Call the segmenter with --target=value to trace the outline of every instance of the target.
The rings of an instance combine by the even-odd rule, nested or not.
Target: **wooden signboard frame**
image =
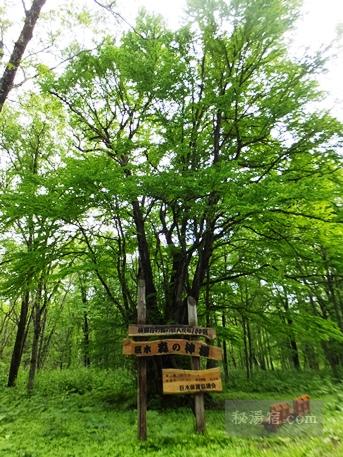
[[[220,360],[222,356],[221,349],[213,346],[209,346],[203,342],[197,339],[202,336],[210,340],[216,337],[214,329],[202,327],[198,327],[196,302],[191,296],[187,300],[189,325],[164,325],[160,326],[146,325],[145,281],[139,278],[138,285],[137,310],[137,325],[129,325],[129,336],[135,340],[124,340],[123,351],[124,355],[137,355],[138,381],[137,401],[138,419],[138,439],[147,440],[147,422],[146,418],[147,408],[147,356],[152,355],[181,354],[181,345],[186,354],[191,356],[192,370],[163,370],[163,388],[165,393],[189,393],[194,394],[196,423],[196,431],[203,434],[205,430],[204,399],[203,391],[222,391],[220,369],[200,370],[200,356]],[[144,337],[160,335],[187,335],[190,339],[170,339],[154,341],[143,341]],[[155,354],[145,353],[141,351],[143,345],[149,345],[150,349],[154,347]],[[163,343],[163,347],[169,349],[166,351],[159,350],[159,343]],[[167,347],[170,342],[172,351]],[[136,352],[137,347],[141,349]]]

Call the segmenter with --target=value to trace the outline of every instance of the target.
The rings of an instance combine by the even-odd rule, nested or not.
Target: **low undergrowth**
[[[206,410],[207,431],[202,437],[194,433],[194,417],[190,408],[149,409],[148,414],[148,440],[142,443],[137,440],[137,412],[135,408],[136,391],[134,373],[125,369],[104,371],[95,369],[81,370],[49,371],[39,373],[35,393],[29,397],[25,391],[25,376],[20,379],[16,388],[9,389],[2,386],[0,393],[0,457],[134,457],[138,455],[182,457],[235,457],[239,456],[260,457],[315,457],[322,456],[343,457],[343,391],[339,385],[333,385],[328,377],[321,387],[325,392],[320,393],[319,385],[316,392],[304,389],[310,387],[310,380],[305,377],[296,394],[307,393],[324,401],[324,429],[322,435],[296,438],[277,434],[266,437],[245,438],[231,435],[225,428],[224,398],[278,398],[281,394],[270,386],[268,391],[248,392],[244,383],[239,386],[239,390],[229,390],[214,397],[213,408]],[[282,393],[293,392],[295,388],[292,382]],[[313,386],[320,382],[312,379]]]

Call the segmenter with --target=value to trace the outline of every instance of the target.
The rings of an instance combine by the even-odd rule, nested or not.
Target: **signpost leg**
[[[196,431],[199,433],[205,433],[205,423],[204,400],[204,393],[198,393],[194,395],[194,399],[196,422]],[[197,326],[198,323],[196,302],[193,297],[188,297],[187,301],[188,309],[188,321],[189,325],[193,326]],[[200,357],[192,357],[192,367],[195,371],[200,369]]]
[[[146,419],[147,405],[147,362],[145,357],[139,357],[137,361],[138,367],[138,394],[137,398],[138,420],[138,438],[141,440],[146,440],[147,436],[147,423]],[[137,313],[137,324],[146,324],[146,313],[145,290],[145,284],[144,280],[140,279],[138,283],[138,290]]]

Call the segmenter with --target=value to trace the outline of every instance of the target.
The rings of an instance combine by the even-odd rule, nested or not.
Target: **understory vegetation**
[[[243,381],[240,386],[212,396],[206,411],[206,433],[202,437],[194,432],[194,417],[190,408],[161,408],[152,402],[148,411],[148,441],[141,444],[137,439],[136,386],[133,372],[126,370],[109,370],[79,369],[45,372],[38,375],[36,392],[28,397],[25,386],[25,376],[21,377],[15,390],[8,389],[0,392],[0,455],[6,457],[115,457],[143,455],[152,456],[202,456],[221,457],[242,456],[251,457],[302,456],[317,457],[321,456],[340,457],[343,452],[343,420],[342,415],[343,385],[332,383],[326,374],[305,373],[300,376],[293,372],[281,373],[271,379],[256,379],[255,388]],[[306,436],[294,437],[280,434],[251,438],[231,436],[225,427],[225,399],[250,399],[267,398],[272,402],[282,398],[291,399],[305,391],[311,391],[314,399],[321,399],[324,405],[323,433],[319,436]],[[240,380],[239,373],[232,373],[232,381]],[[294,384],[287,383],[295,375]]]

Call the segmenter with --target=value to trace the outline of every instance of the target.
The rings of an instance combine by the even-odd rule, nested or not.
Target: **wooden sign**
[[[200,341],[192,341],[181,339],[167,339],[151,341],[134,341],[130,339],[125,339],[123,343],[123,354],[126,355],[145,356],[143,357],[173,354],[203,357],[215,360],[222,360],[222,351],[220,347],[210,346]]]
[[[128,336],[149,336],[172,335],[180,335],[199,336],[203,336],[209,339],[214,339],[216,336],[215,330],[211,328],[201,327],[197,327],[186,325],[129,325],[128,332]]]
[[[189,393],[193,394],[208,391],[215,391],[219,392],[222,391],[222,383],[221,379],[220,368],[212,368],[214,369],[202,370],[190,370],[168,369],[162,369],[163,385],[163,394],[185,394]]]

